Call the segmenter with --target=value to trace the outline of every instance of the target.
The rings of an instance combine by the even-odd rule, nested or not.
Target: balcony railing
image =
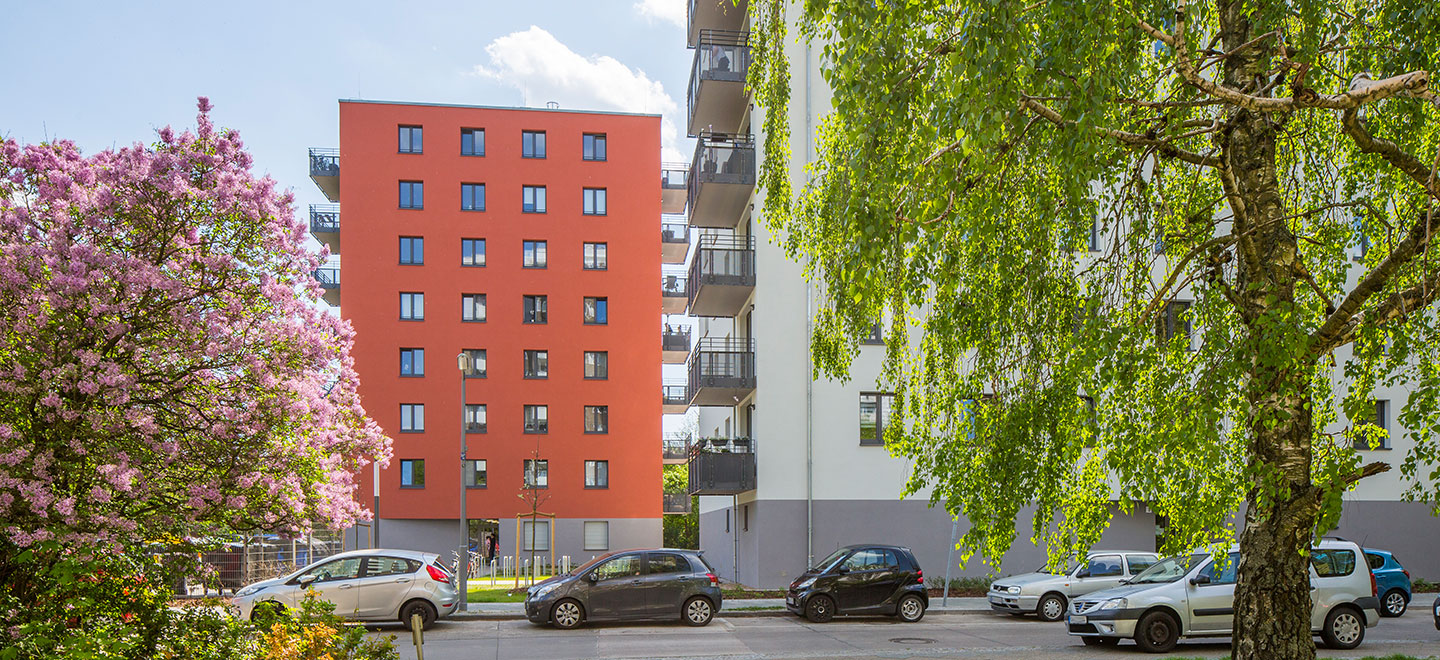
[[[314,277],[319,281],[324,291],[323,297],[326,302],[332,306],[338,306],[340,303],[340,269],[331,267],[329,268],[319,268],[313,272]]]
[[[663,439],[662,450],[662,458],[665,463],[683,463],[687,461],[692,448],[688,437],[676,435],[672,435]]]
[[[748,108],[745,80],[751,60],[751,51],[746,31],[702,30],[694,55],[687,94],[688,128],[689,135],[696,135],[702,130],[725,132],[738,131]]]
[[[704,338],[697,341],[688,361],[690,405],[717,406],[734,406],[756,389],[755,355],[755,343],[753,339],[736,339]]]
[[[686,412],[690,402],[690,390],[687,382],[672,383],[662,383],[662,413],[669,414],[677,414]]]
[[[310,232],[320,242],[328,246],[331,254],[339,254],[340,211],[337,204],[313,204],[309,206],[310,218]]]
[[[697,440],[697,447],[692,451],[688,464],[690,494],[695,495],[715,495],[736,494],[755,489],[756,485],[756,466],[754,445],[750,438],[739,438],[731,439],[719,438],[707,440],[702,447]]]
[[[665,264],[683,264],[689,251],[690,227],[682,216],[673,216],[675,221],[667,221],[662,217],[661,234],[661,262]]]
[[[689,514],[692,509],[692,496],[688,493],[678,493],[666,492],[662,494],[663,496],[663,514],[678,515]]]
[[[692,226],[715,228],[734,228],[739,222],[741,211],[745,209],[756,184],[756,151],[753,137],[746,134],[714,133],[703,130],[697,139],[689,177],[688,205],[689,209],[689,221]]]
[[[706,235],[701,237],[691,261],[689,271],[688,312],[694,316],[717,317],[732,317],[738,315],[756,286],[756,268],[753,236]]]
[[[687,185],[690,166],[688,163],[662,163],[661,191],[662,195],[662,213],[683,213],[687,198]]]
[[[688,327],[682,328],[673,328],[667,327],[662,333],[662,351],[683,351],[688,354],[690,350],[691,332]]]
[[[339,150],[331,148],[309,148],[309,155],[310,175],[312,179],[331,202],[339,202],[339,175],[340,171]]]
[[[662,312],[666,314],[680,314],[686,311],[689,299],[687,281],[684,276],[672,274],[664,274],[661,280],[662,306]]]
[[[693,46],[698,42],[701,32],[707,29],[738,30],[743,26],[748,4],[747,0],[687,0],[687,44]]]

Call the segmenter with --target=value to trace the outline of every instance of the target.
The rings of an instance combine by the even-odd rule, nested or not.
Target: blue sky
[[[325,201],[308,179],[306,147],[338,147],[338,98],[349,98],[540,107],[552,99],[567,108],[651,112],[665,114],[666,160],[686,160],[685,138],[677,133],[691,61],[684,43],[685,0],[540,0],[448,2],[327,2],[258,0],[244,3],[45,0],[7,3],[0,73],[0,135],[30,143],[57,137],[75,140],[86,152],[153,139],[155,128],[193,126],[196,96],[210,96],[217,124],[239,130],[257,167],[296,192],[297,209]]]

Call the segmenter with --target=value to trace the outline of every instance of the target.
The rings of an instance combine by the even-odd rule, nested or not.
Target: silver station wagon
[[[1018,615],[1034,613],[1045,621],[1058,621],[1064,617],[1069,602],[1079,596],[1120,585],[1122,580],[1133,577],[1159,561],[1156,553],[1145,551],[1091,551],[1083,561],[1077,561],[1063,571],[1047,572],[1043,566],[1035,572],[1001,578],[994,581],[988,594],[988,599],[993,610]]]

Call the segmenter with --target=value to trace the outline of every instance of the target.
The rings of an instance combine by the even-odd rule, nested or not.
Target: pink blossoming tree
[[[0,142],[0,538],[0,585],[14,551],[53,539],[68,547],[170,538],[222,528],[288,530],[344,526],[368,514],[353,500],[353,475],[372,460],[389,461],[389,441],[360,405],[351,357],[352,329],[316,304],[321,290],[311,274],[324,257],[305,249],[306,226],[293,215],[291,194],[277,191],[273,179],[256,177],[237,133],[214,127],[202,96],[195,132],[160,129],[158,142],[84,156],[70,141],[23,146],[11,140]]]

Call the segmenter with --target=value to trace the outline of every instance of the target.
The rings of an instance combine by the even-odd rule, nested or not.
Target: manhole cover
[[[900,644],[933,644],[937,640],[926,638],[902,637],[889,639],[890,642]]]

